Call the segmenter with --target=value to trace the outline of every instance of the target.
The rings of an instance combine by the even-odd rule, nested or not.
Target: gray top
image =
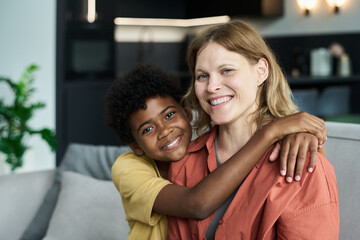
[[[213,218],[206,231],[205,235],[207,240],[211,240],[215,239],[215,233],[220,221],[225,213],[228,207],[232,201],[238,189],[238,187],[233,193],[219,208],[216,212]],[[218,167],[222,164],[218,156],[217,149],[217,137],[216,135],[215,142],[215,149],[217,165]]]

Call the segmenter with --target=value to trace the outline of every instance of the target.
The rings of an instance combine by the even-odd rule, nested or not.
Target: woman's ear
[[[269,71],[268,67],[268,63],[266,59],[262,58],[258,61],[257,66],[258,86],[260,86],[268,77]]]
[[[140,156],[144,154],[144,152],[136,142],[135,141],[131,143],[130,142],[129,146],[135,154],[136,155]]]

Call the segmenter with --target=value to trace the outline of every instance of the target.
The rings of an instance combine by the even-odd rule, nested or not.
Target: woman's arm
[[[324,121],[314,116],[304,113],[298,113],[278,120],[265,126],[261,129],[250,139],[246,145],[242,148],[232,157],[201,181],[194,188],[189,188],[172,184],[164,187],[159,193],[156,199],[153,207],[153,211],[158,213],[175,216],[202,219],[207,217],[220,207],[223,202],[227,199],[246,177],[261,157],[271,145],[283,137],[291,133],[298,132],[309,132],[315,135],[323,142],[326,135],[326,131]]]

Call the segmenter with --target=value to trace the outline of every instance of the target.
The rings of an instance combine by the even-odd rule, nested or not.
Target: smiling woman
[[[217,25],[209,28],[197,36],[190,44],[187,57],[189,67],[193,74],[191,85],[185,97],[185,104],[201,117],[195,120],[195,128],[200,136],[198,140],[204,142],[205,152],[197,151],[189,152],[189,156],[171,165],[169,179],[175,184],[191,187],[215,173],[218,168],[225,165],[250,142],[255,141],[257,133],[272,124],[284,120],[298,111],[292,101],[290,88],[272,52],[259,34],[243,21],[235,20],[228,23]],[[299,133],[285,137],[282,148],[289,151],[280,157],[289,156],[291,163],[286,167],[280,165],[281,171],[287,174],[287,181],[292,182],[292,167],[296,158],[297,164],[304,161],[308,163],[317,158],[317,168],[309,167],[307,172],[296,172],[294,179],[301,184],[286,184],[285,180],[276,174],[276,166],[267,161],[273,157],[273,148],[269,148],[238,188],[233,191],[231,196],[209,217],[203,220],[169,218],[169,239],[320,239],[337,239],[339,232],[339,204],[336,180],[333,166],[326,160],[324,148],[317,149],[323,142],[311,134]],[[320,129],[323,121],[318,119]],[[204,130],[211,132],[203,134]],[[216,189],[222,189],[223,185]]]

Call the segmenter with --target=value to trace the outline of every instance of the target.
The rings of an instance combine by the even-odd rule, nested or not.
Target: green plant
[[[35,89],[33,87],[34,79],[34,72],[40,68],[36,65],[33,64],[28,66],[17,83],[8,78],[0,77],[0,83],[3,82],[7,84],[14,94],[14,100],[9,105],[5,104],[4,99],[0,99],[0,150],[6,157],[6,161],[11,167],[12,172],[23,165],[23,156],[28,148],[27,141],[29,136],[39,134],[47,143],[53,152],[56,148],[56,140],[54,131],[47,128],[39,129],[32,129],[28,124],[29,120],[33,117],[34,111],[45,107],[45,103],[41,102],[30,103],[29,100],[30,96],[34,93]]]

